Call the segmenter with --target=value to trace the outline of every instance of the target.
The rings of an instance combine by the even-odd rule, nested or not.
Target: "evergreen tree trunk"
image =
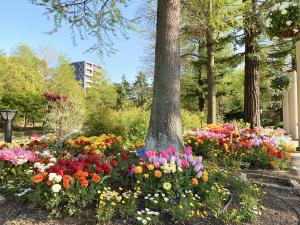
[[[200,92],[199,90],[198,101],[198,108],[200,112],[203,112],[205,109],[205,100],[204,95],[202,91]],[[203,83],[202,77],[201,74],[202,70],[201,72],[201,65],[199,68],[198,82],[199,88],[202,87]]]
[[[251,8],[252,12],[248,15],[252,15],[252,18],[246,17],[244,22],[245,38],[245,70],[244,93],[244,121],[250,123],[250,127],[252,128],[260,126],[260,99],[259,101],[260,93],[260,86],[259,65],[259,61],[257,55],[256,57],[257,51],[258,39],[257,35],[256,24],[255,20],[253,21],[255,14],[256,0],[251,0]]]
[[[205,97],[203,92],[204,91],[199,91],[198,96],[198,108],[200,112],[203,112],[205,109]],[[203,90],[204,80],[203,82],[202,75],[202,66],[201,61],[199,58],[198,65],[198,82],[199,90],[201,89]],[[199,41],[198,51],[198,55],[201,56],[201,51],[202,47]]]
[[[183,150],[183,145],[182,128],[180,112],[180,85],[179,62],[179,37],[180,15],[180,0],[158,0],[157,17],[157,26],[156,30],[157,34],[156,38],[155,57],[155,70],[153,88],[153,99],[149,127],[146,139],[146,147],[153,150],[161,150],[173,146],[179,150]]]
[[[209,1],[208,16],[208,27],[206,31],[206,37],[207,57],[207,69],[208,89],[208,114],[207,123],[209,124],[216,123],[216,93],[215,88],[214,67],[214,55],[215,47],[213,37],[213,29],[211,25],[210,24],[210,19],[212,12],[212,0]]]
[[[24,128],[27,128],[27,116],[24,116]]]

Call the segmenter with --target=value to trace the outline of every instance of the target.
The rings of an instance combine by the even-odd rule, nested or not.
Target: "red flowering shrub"
[[[47,92],[47,91],[43,93],[44,98],[49,102],[54,102],[64,100],[65,102],[68,98],[67,96],[63,96],[55,93]]]

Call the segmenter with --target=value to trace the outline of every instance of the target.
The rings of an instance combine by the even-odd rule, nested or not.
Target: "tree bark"
[[[208,112],[207,123],[210,124],[216,123],[216,94],[215,87],[214,66],[214,57],[215,46],[213,38],[213,29],[210,23],[211,23],[212,5],[212,0],[209,1],[208,12],[208,26],[206,30],[206,37],[207,57],[207,69],[208,89]]]
[[[198,108],[200,112],[203,112],[205,109],[205,100],[204,93],[199,91],[198,100]],[[202,70],[201,72],[201,65],[199,68],[198,82],[199,88],[203,86],[203,82],[201,74]]]
[[[198,108],[200,112],[203,112],[205,109],[205,97],[203,89],[204,82],[202,76],[202,65],[200,59],[199,59],[197,67],[198,71],[198,82],[199,90],[202,89],[202,91],[199,91],[198,96]],[[201,56],[201,52],[202,46],[199,40],[198,51],[198,55]]]
[[[27,116],[24,116],[24,128],[27,128]]]
[[[259,65],[259,61],[257,55],[256,57],[258,45],[258,37],[256,27],[256,22],[253,18],[245,17],[244,25],[245,35],[245,66],[244,97],[244,121],[250,123],[250,128],[259,127],[260,125],[260,84]],[[252,6],[251,8],[252,12],[248,15],[254,15],[251,17],[254,17],[256,5],[256,0],[251,1]]]
[[[146,147],[149,149],[158,151],[173,146],[179,150],[183,150],[183,145],[182,128],[180,110],[180,90],[179,45],[180,8],[180,0],[158,0],[157,17],[155,57],[155,68],[153,88],[153,99],[149,127],[146,139]]]

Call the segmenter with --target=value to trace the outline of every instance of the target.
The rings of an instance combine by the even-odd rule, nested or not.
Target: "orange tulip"
[[[82,176],[81,173],[82,175],[82,171],[77,171],[75,174],[75,178],[78,179]]]
[[[95,183],[99,183],[101,180],[100,176],[95,173],[94,173],[92,177],[92,181]]]
[[[88,177],[89,173],[88,175],[88,172],[83,172],[82,171],[81,176],[86,177]]]
[[[87,187],[89,183],[88,180],[84,179],[86,180],[81,180],[80,183],[82,187]]]
[[[198,179],[196,178],[192,178],[191,182],[192,180],[192,185],[194,186],[198,186]]]
[[[69,189],[70,187],[71,180],[71,176],[67,175],[64,175],[63,178],[63,186],[65,189]]]

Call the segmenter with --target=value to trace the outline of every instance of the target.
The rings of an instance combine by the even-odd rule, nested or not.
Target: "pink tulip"
[[[189,162],[187,160],[183,159],[182,162],[182,167],[187,169],[188,167],[189,169]]]
[[[192,153],[192,148],[189,146],[188,145],[185,149],[185,154],[187,155],[191,155]]]

